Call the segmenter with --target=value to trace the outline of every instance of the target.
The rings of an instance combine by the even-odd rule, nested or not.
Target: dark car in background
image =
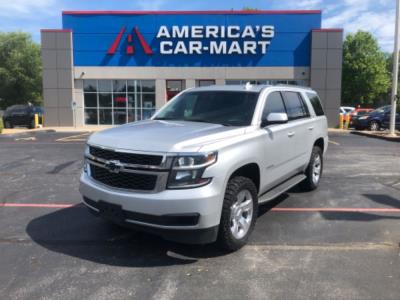
[[[391,110],[391,106],[389,105],[387,106],[383,106],[363,115],[353,116],[351,125],[357,130],[362,130],[367,129],[372,131],[376,131],[389,128]],[[399,108],[397,109],[396,124],[396,128],[400,128],[400,119]]]
[[[43,109],[40,107],[29,105],[15,105],[8,107],[5,111],[3,115],[3,123],[5,128],[12,128],[16,126],[22,126],[30,128],[35,128],[35,114],[38,114],[39,118],[39,123],[42,123],[43,113]]]

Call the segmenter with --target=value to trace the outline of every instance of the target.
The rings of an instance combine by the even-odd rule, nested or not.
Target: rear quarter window
[[[308,110],[300,94],[297,92],[284,91],[283,93],[284,97],[284,101],[289,120],[294,120],[302,118],[305,118],[309,116]]]
[[[325,115],[319,98],[317,94],[310,93],[306,93],[314,110],[314,111],[317,116],[321,116]]]

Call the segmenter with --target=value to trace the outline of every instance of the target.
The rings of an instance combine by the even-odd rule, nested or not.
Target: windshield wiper
[[[157,118],[153,119],[155,120],[179,120],[179,119],[168,117],[159,117]]]
[[[185,119],[185,121],[198,122],[205,123],[216,124],[224,126],[231,126],[230,124],[226,123],[212,122],[208,120],[200,119]]]

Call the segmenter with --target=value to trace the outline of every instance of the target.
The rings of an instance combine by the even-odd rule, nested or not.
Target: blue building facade
[[[148,118],[167,101],[185,88],[218,84],[242,84],[249,82],[256,84],[293,84],[311,86],[321,94],[327,114],[333,116],[339,106],[341,89],[342,33],[341,29],[321,29],[322,14],[318,9],[298,11],[67,11],[62,12],[62,29],[42,29],[43,86],[47,124],[54,126],[77,125],[81,126],[122,124]]]

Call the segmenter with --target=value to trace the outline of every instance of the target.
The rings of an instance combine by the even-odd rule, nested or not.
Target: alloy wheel
[[[231,206],[230,223],[230,229],[233,236],[237,239],[241,239],[246,235],[249,230],[251,226],[253,215],[253,199],[251,194],[249,190],[246,189],[241,191],[237,195],[237,199],[235,203]]]

